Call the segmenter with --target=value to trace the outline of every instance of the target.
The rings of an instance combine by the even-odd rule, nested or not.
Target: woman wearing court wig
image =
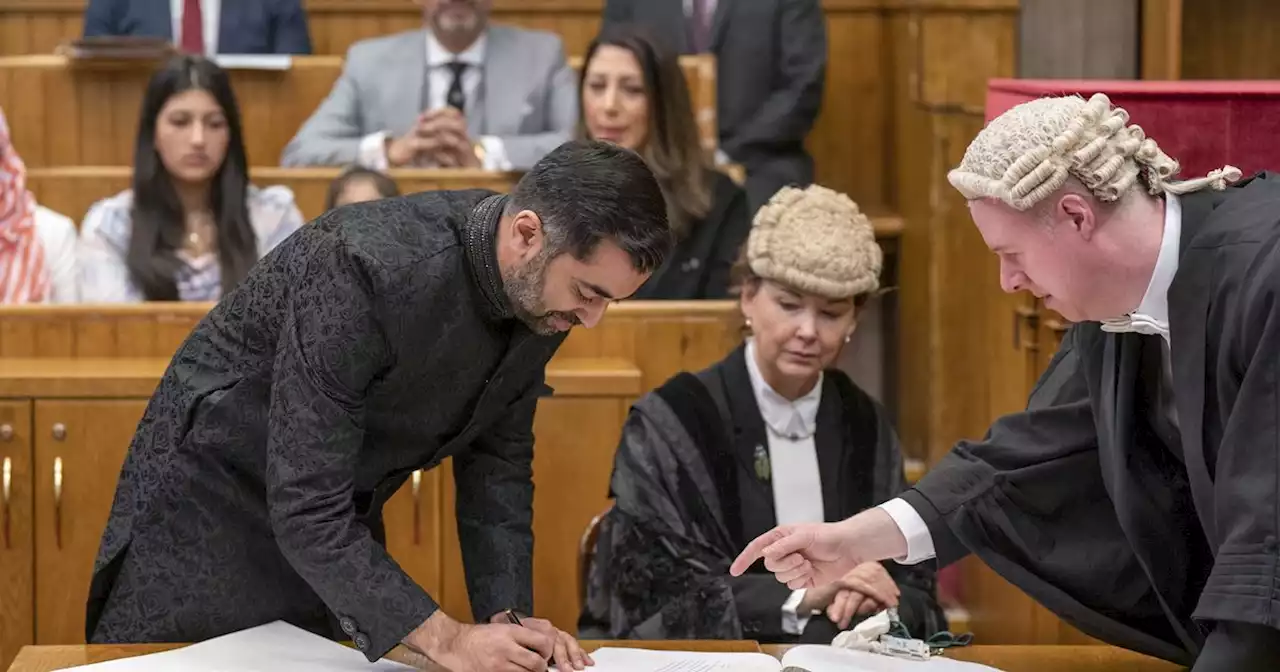
[[[638,401],[628,417],[615,459],[611,488],[614,506],[602,520],[580,626],[582,637],[641,639],[689,638],[750,639],[766,642],[829,642],[838,632],[887,607],[897,607],[900,619],[916,637],[928,637],[946,626],[936,599],[933,565],[863,564],[829,587],[792,592],[760,566],[740,577],[729,577],[727,567],[747,541],[778,524],[836,521],[894,497],[905,485],[897,438],[880,405],[832,366],[856,327],[859,309],[877,292],[882,256],[869,221],[848,197],[817,185],[803,189],[785,188],[758,212],[736,274],[749,338],[726,358],[697,374],[681,373]]]
[[[158,301],[215,301],[244,278],[252,264],[305,223],[289,188],[278,186],[260,189],[250,184],[238,108],[228,77],[216,64],[199,57],[180,55],[153,76],[143,99],[131,189],[92,205],[81,228],[79,255],[81,300],[91,303]]]

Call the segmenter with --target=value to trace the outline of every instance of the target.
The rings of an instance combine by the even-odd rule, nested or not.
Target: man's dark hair
[[[569,252],[578,260],[588,259],[602,240],[610,240],[626,253],[637,271],[652,272],[662,264],[675,243],[667,218],[667,206],[657,180],[642,158],[633,151],[604,141],[576,140],[563,144],[538,161],[520,180],[511,193],[506,212],[510,214],[529,209],[541,217],[551,252]]]

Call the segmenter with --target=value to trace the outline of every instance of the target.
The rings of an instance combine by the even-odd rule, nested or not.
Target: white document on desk
[[[87,672],[154,672],[176,670],[187,672],[280,672],[288,670],[305,670],[309,672],[398,672],[416,669],[399,663],[383,660],[370,665],[362,652],[283,622],[278,621],[169,651],[71,668]]]
[[[910,660],[871,653],[818,645],[801,645],[788,650],[780,662],[771,656],[758,653],[722,653],[659,651],[625,648],[602,648],[590,654],[597,664],[589,672],[1000,672],[996,668],[938,657],[925,661]]]

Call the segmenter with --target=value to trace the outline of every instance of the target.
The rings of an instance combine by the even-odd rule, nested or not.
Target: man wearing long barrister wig
[[[971,553],[1071,624],[1107,642],[1207,671],[1278,669],[1280,662],[1280,462],[1280,177],[1264,172],[1244,181],[1231,165],[1194,180],[1171,181],[1179,166],[1103,95],[1041,99],[1021,104],[994,120],[975,139],[949,181],[968,199],[971,215],[986,243],[1000,258],[1002,288],[1009,292],[1028,290],[1075,323],[1032,393],[1026,411],[1000,418],[980,441],[962,441],[916,485],[901,496],[839,523],[776,528],[750,543],[732,569],[736,574],[761,556],[779,580],[797,588],[827,583],[861,561],[888,558],[911,564],[934,556],[942,566]]]

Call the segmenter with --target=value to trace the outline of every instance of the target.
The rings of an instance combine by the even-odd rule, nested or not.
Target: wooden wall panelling
[[[0,108],[4,109],[13,133],[14,146],[28,166],[132,165],[142,100],[153,66],[111,70],[71,66],[64,57],[50,55],[0,58]],[[340,57],[298,57],[288,71],[232,70],[230,75],[241,114],[245,143],[251,165],[277,165],[284,146],[328,94],[343,65]]]
[[[0,58],[0,104],[11,126],[14,145],[28,167],[103,166],[132,165],[143,95],[156,64],[142,64],[126,69],[107,69],[78,66],[60,56],[47,55]],[[283,71],[231,69],[230,75],[242,119],[244,139],[250,165],[277,166],[284,148],[329,93],[342,70],[343,58],[334,56],[296,57],[290,69]],[[713,56],[688,56],[680,58],[700,125],[702,143],[713,152],[718,143],[715,131],[716,75]],[[571,58],[570,66],[581,68],[581,58]]]
[[[121,358],[154,357],[169,359],[213,303],[152,303],[142,304],[42,306],[0,306],[0,359],[29,358]],[[599,325],[592,329],[578,328],[572,330],[553,361],[593,357],[618,358],[637,364],[644,390],[652,389],[680,370],[699,370],[720,359],[741,342],[739,313],[735,301],[666,302],[662,301],[629,301],[611,307]]]
[[[34,410],[36,555],[36,643],[58,644],[81,643],[85,641],[85,607],[94,562],[113,500],[119,471],[147,402],[147,398],[100,400],[37,400]]]
[[[1141,43],[1140,62],[1141,78],[1152,80],[1175,80],[1181,78],[1182,60],[1182,12],[1183,0],[1142,0],[1141,9]]]
[[[893,145],[889,199],[902,217],[899,307],[901,323],[915,327],[901,330],[899,366],[899,429],[906,454],[933,462],[948,450],[954,441],[989,423],[983,389],[952,389],[956,385],[971,384],[985,375],[978,353],[985,347],[985,334],[966,333],[982,329],[970,312],[982,313],[981,297],[1000,294],[994,261],[969,220],[967,210],[946,180],[946,172],[957,164],[966,146],[981,127],[987,78],[1013,74],[1018,4],[1011,0],[957,1],[941,3],[900,3],[889,15],[887,28],[893,66],[888,135]],[[946,414],[977,417],[967,428],[958,428]],[[973,367],[974,371],[951,372],[948,367]],[[942,409],[945,403],[969,405],[962,408]]]
[[[1077,0],[1070,2],[1055,0],[1022,0],[1020,14],[1018,78],[1093,79],[1133,79],[1138,76],[1140,44],[1140,0]]]
[[[190,303],[153,303],[115,306],[68,306],[62,307],[34,306],[7,306],[0,310],[0,358],[94,358],[171,357],[194,326],[210,308],[210,304]]]
[[[28,401],[0,401],[0,669],[7,669],[21,646],[34,641],[35,625],[34,600],[35,588],[33,519],[31,405]]]
[[[1276,4],[1268,0],[1238,0],[1229,4],[1211,0],[1181,0],[1181,77],[1187,79],[1280,79],[1280,23],[1276,19]]]
[[[49,53],[63,40],[80,36],[83,31],[83,14],[86,0],[0,0],[0,55],[15,55]]]
[[[820,112],[806,144],[814,158],[817,182],[848,194],[855,202],[868,209],[884,208],[889,201],[886,167],[890,162],[888,139],[884,131],[888,120],[888,97],[891,87],[888,47],[882,3],[866,1],[828,1],[824,3],[828,45],[824,95]]]

